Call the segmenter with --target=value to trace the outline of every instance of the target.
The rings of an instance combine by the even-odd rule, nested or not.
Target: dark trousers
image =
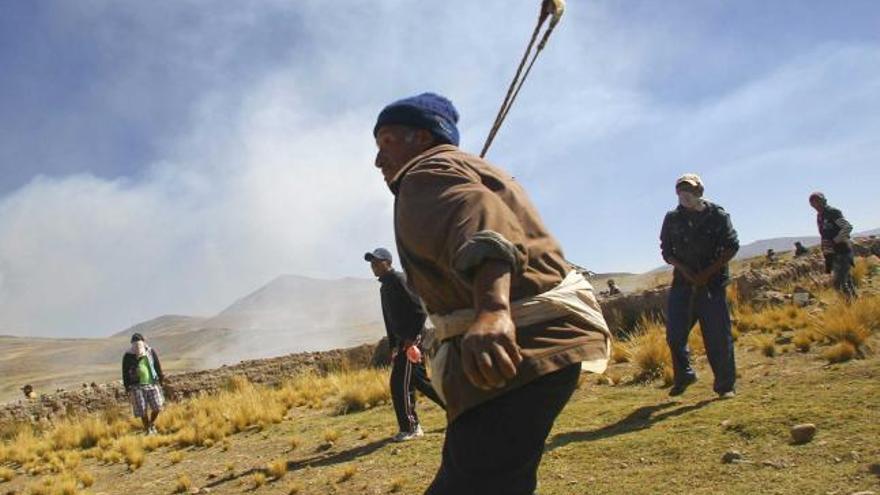
[[[696,376],[691,366],[688,345],[688,336],[695,322],[699,320],[708,359],[714,374],[714,392],[721,394],[734,390],[736,376],[733,341],[731,333],[731,319],[724,286],[694,289],[689,286],[673,286],[669,294],[667,314],[667,341],[671,352],[676,385]]]
[[[846,254],[837,253],[833,255],[833,259],[831,264],[833,277],[833,282],[835,289],[841,293],[848,300],[855,298],[857,294],[854,282],[851,273],[854,262],[854,258],[852,253]]]
[[[463,413],[448,426],[443,449],[441,465],[432,484],[425,495],[533,495],[537,482],[536,474],[543,453],[545,441],[556,418],[570,398],[576,386],[580,371],[579,363],[549,374]]]
[[[392,400],[400,431],[411,432],[415,430],[419,423],[418,417],[415,409],[416,403],[415,389],[418,390],[441,407],[445,406],[433,388],[427,374],[423,363],[413,364],[408,360],[404,351],[400,350],[393,359],[390,381]]]

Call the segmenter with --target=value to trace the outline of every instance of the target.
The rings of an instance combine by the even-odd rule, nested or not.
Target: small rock
[[[732,423],[731,420],[727,419],[725,420],[723,420],[719,425],[725,429],[731,428],[730,427]]]
[[[400,450],[399,448],[395,448],[391,451],[391,455],[398,455],[400,454]]]
[[[787,335],[784,336],[780,335],[782,336],[777,336],[775,339],[775,343],[778,345],[784,345],[791,344],[793,340],[791,336],[787,336]]]
[[[851,494],[849,495],[875,495],[875,492],[873,491],[860,491],[858,492],[854,492]]]
[[[803,444],[811,441],[813,438],[817,430],[816,425],[811,423],[806,423],[793,426],[790,431],[790,433],[794,444]]]
[[[784,461],[783,461],[766,460],[762,462],[762,465],[775,468],[776,469],[782,469],[786,467],[787,467]]]
[[[832,458],[835,463],[841,463],[842,461],[843,460],[839,457],[836,456]]]
[[[739,451],[735,450],[730,450],[723,455],[721,459],[722,463],[727,464],[734,463],[742,461],[744,457]]]

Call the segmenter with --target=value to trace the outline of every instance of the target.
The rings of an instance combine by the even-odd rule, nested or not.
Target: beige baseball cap
[[[686,173],[679,177],[676,181],[676,187],[683,183],[687,183],[695,187],[699,188],[704,189],[704,185],[702,180],[697,174],[691,173]]]

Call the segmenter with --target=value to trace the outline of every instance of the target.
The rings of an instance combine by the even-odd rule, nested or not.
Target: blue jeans
[[[699,320],[708,359],[714,374],[714,392],[721,394],[734,390],[736,377],[733,341],[731,333],[731,319],[724,286],[694,289],[689,286],[673,286],[669,294],[667,314],[667,340],[672,356],[675,383],[680,384],[696,376],[690,362],[690,353],[688,347],[688,336],[694,324]]]

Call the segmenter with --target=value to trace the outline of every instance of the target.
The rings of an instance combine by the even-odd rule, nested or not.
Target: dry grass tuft
[[[800,329],[808,328],[812,323],[808,312],[802,308],[791,305],[765,307],[757,310],[747,307],[740,307],[735,313],[736,327],[741,333],[757,331],[776,334],[783,332],[796,331]]]
[[[180,474],[177,479],[177,481],[175,489],[175,493],[189,493],[192,487],[192,483],[189,477],[185,474]]]
[[[612,347],[611,359],[613,363],[624,363],[629,361],[630,357],[625,343],[617,340],[613,340]]]
[[[251,480],[252,489],[256,489],[262,486],[266,483],[267,479],[266,475],[262,472],[257,472],[252,475]]]
[[[141,437],[129,436],[127,437],[121,438],[117,444],[117,449],[124,459],[129,468],[133,471],[139,468],[143,465],[145,458],[145,454]]]
[[[180,463],[183,459],[184,456],[182,452],[178,451],[174,451],[176,452],[172,452],[169,456],[169,459],[172,464],[176,464]]]
[[[342,469],[338,480],[340,483],[345,482],[353,478],[357,471],[357,467],[354,465],[349,465]]]
[[[296,450],[299,446],[301,444],[301,440],[296,436],[291,436],[289,440],[288,439],[288,444],[291,452]]]
[[[0,467],[0,481],[5,482],[12,480],[15,476],[15,471],[11,469],[4,467]]]
[[[851,275],[856,286],[860,287],[864,286],[866,281],[872,273],[876,271],[877,267],[880,266],[880,260],[873,256],[869,257],[857,257],[855,260],[855,264],[851,271]]]
[[[814,332],[823,336],[831,343],[848,342],[857,350],[863,344],[880,322],[873,318],[880,318],[880,298],[874,297],[868,297],[858,300],[850,305],[839,299],[827,308],[819,321],[815,323],[813,328]]]
[[[266,470],[269,476],[277,480],[283,478],[287,473],[287,460],[283,458],[278,458],[273,461],[269,462],[266,467]]]
[[[295,482],[292,483],[287,486],[287,494],[290,495],[298,495],[302,490],[302,489],[301,485]]]
[[[403,487],[404,483],[402,478],[396,478],[391,481],[391,483],[389,487],[389,492],[392,493],[397,493],[401,491]]]
[[[238,375],[234,375],[228,379],[224,385],[225,390],[231,392],[240,392],[244,391],[253,387],[253,385],[246,376]]]
[[[322,437],[325,442],[331,443],[335,443],[338,439],[340,435],[338,431],[334,429],[325,429],[323,433],[322,432]]]
[[[759,351],[766,357],[774,357],[779,353],[775,342],[775,338],[773,335],[761,334],[757,334],[750,337],[750,347]]]
[[[638,373],[636,377],[636,381],[650,381],[658,378],[663,380],[664,384],[671,384],[673,376],[670,352],[665,337],[665,328],[661,322],[644,318],[639,323],[636,331],[631,337],[627,344],[627,349],[630,356],[630,361],[635,364]]]
[[[78,480],[72,475],[68,473],[58,476],[53,476],[42,479],[40,482],[30,485],[26,493],[30,495],[76,495],[78,492]],[[13,491],[9,493],[18,493]]]
[[[848,361],[856,357],[857,351],[855,347],[852,343],[845,341],[841,341],[826,349],[823,353],[823,357],[829,361],[829,363],[840,363]]]
[[[804,329],[805,330],[800,330],[795,333],[792,339],[792,343],[799,352],[808,352],[813,344],[817,339],[814,333],[810,330]]]
[[[81,470],[76,473],[76,477],[82,485],[86,488],[90,487],[94,484],[95,480],[94,475],[87,471]]]
[[[337,391],[336,412],[340,414],[365,410],[382,403],[388,402],[391,396],[389,382],[387,378],[387,370],[372,368],[336,374],[330,376],[333,386]]]

